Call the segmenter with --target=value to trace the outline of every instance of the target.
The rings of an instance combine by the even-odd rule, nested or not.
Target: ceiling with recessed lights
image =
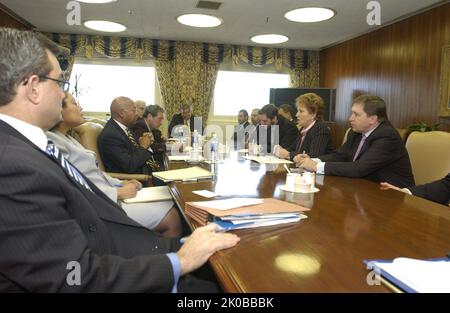
[[[0,0],[1,3],[37,28],[37,30],[80,34],[110,34],[89,29],[82,24],[88,20],[107,20],[125,25],[127,30],[113,35],[193,41],[255,45],[249,38],[257,35],[276,34],[287,36],[289,41],[273,45],[279,47],[310,49],[320,49],[353,38],[414,14],[425,9],[449,1],[433,0],[377,0],[381,8],[381,26],[372,26],[367,24],[366,18],[369,11],[366,7],[370,0],[228,0],[212,1],[222,3],[217,10],[196,7],[199,0],[120,0],[107,4],[93,4],[81,3],[81,25],[69,26],[66,22],[68,11],[66,7],[70,0]],[[332,18],[321,22],[309,23],[291,22],[283,16],[289,11],[300,7],[326,7],[337,13]],[[203,28],[187,26],[178,22],[177,18],[184,14],[206,14],[218,17],[223,23],[213,28]],[[209,6],[219,6],[213,3]]]

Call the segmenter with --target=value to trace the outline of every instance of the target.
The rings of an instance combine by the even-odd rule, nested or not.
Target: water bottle
[[[185,146],[186,144],[184,136],[184,128],[182,127],[180,127],[178,131],[180,144],[181,144],[181,148],[180,152],[184,152],[184,150],[186,146]]]
[[[214,133],[212,134],[211,145],[211,162],[213,163],[217,162],[218,158],[218,141],[216,133]]]
[[[197,130],[194,130],[192,138],[192,149],[194,150],[198,150],[199,148],[199,134]]]

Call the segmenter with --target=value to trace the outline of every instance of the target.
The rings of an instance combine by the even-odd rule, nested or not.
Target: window
[[[236,116],[241,109],[246,109],[250,115],[252,109],[261,107],[269,103],[270,92],[270,88],[287,88],[289,84],[289,74],[283,74],[262,73],[248,72],[225,71],[219,71],[215,87],[214,100],[214,115],[219,116]]]
[[[95,64],[75,63],[71,74],[70,83],[70,92],[76,96],[84,111],[91,112],[109,112],[111,103],[113,99],[119,96],[125,96],[135,100],[142,100],[149,104],[155,103],[155,69],[151,66],[143,66],[117,65],[119,60],[114,60],[114,65],[101,65]]]

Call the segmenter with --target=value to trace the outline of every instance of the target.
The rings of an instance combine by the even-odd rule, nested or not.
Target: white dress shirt
[[[8,124],[15,129],[43,151],[45,152],[47,147],[47,138],[45,133],[42,129],[38,127],[28,123],[5,114],[0,114],[0,120],[1,120]]]

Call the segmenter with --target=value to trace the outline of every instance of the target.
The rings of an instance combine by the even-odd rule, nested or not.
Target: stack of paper
[[[294,162],[287,160],[278,158],[274,156],[244,156],[244,159],[246,159],[262,164],[291,164]]]
[[[153,172],[152,175],[160,179],[165,182],[180,180],[186,180],[199,179],[212,178],[213,174],[209,171],[197,166],[195,167],[186,168],[182,169],[165,171],[157,172]]]
[[[231,198],[231,199],[207,201],[191,202],[186,202],[186,214],[201,225],[205,225],[210,221],[214,222],[220,226],[222,230],[249,228],[296,222],[303,218],[307,217],[300,212],[308,211],[309,209],[302,207],[298,205],[271,198],[265,199],[243,198]]]
[[[137,192],[137,195],[133,198],[127,199],[123,201],[126,203],[151,202],[170,200],[172,199],[172,197],[167,186],[162,186],[158,187],[151,187],[143,188]]]
[[[393,260],[379,260],[365,261],[369,269],[373,269],[379,275],[406,292],[434,293],[438,292],[443,293],[450,293],[450,259],[446,258],[442,259],[422,260],[403,258],[397,258]]]

